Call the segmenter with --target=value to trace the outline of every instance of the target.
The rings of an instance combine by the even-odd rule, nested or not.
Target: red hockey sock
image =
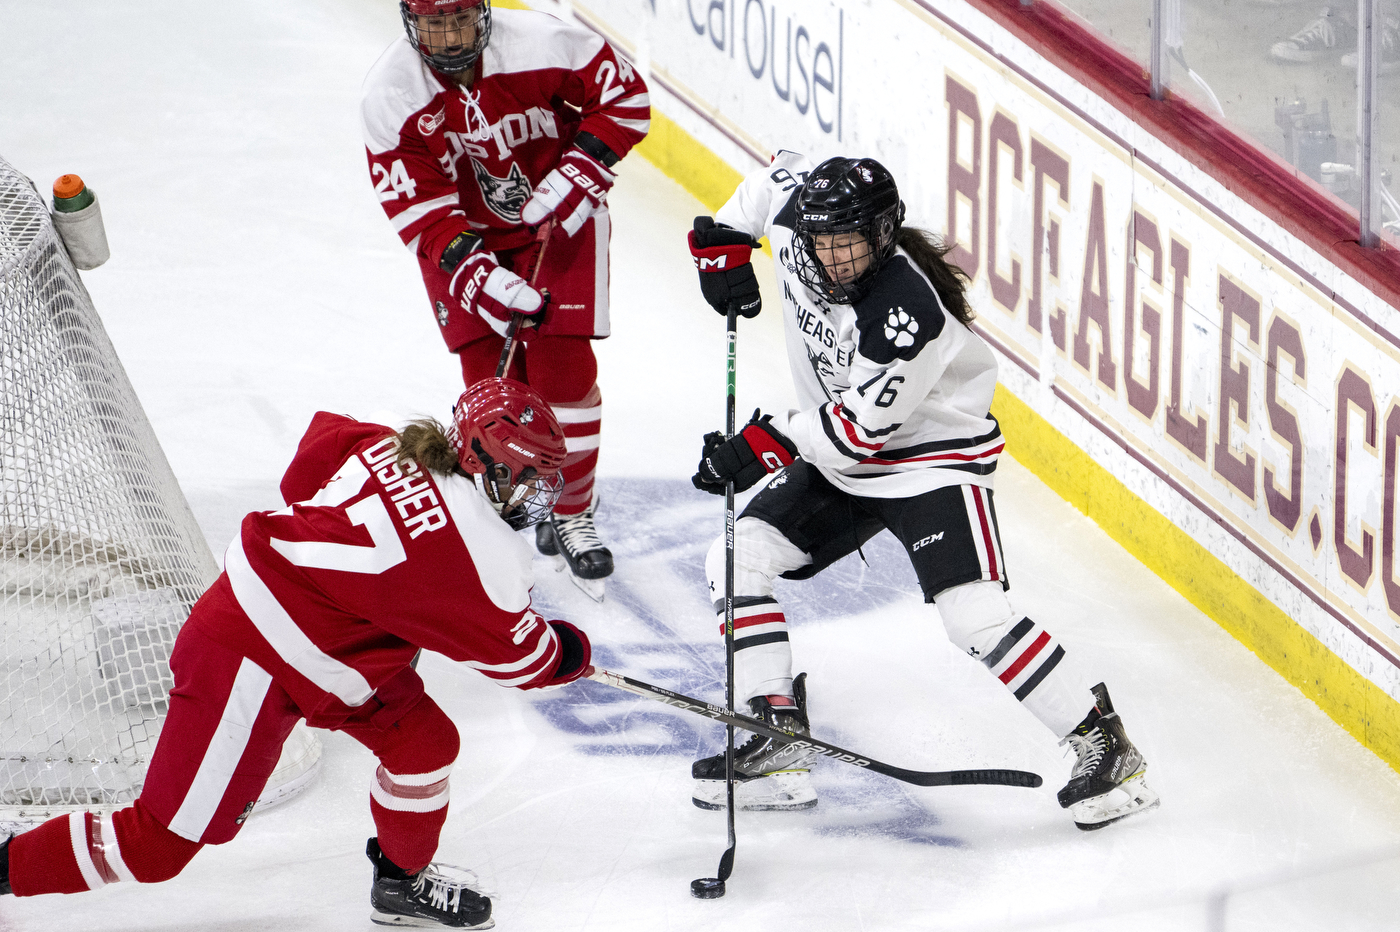
[[[567,516],[581,513],[589,507],[592,501],[601,434],[601,393],[595,384],[589,394],[581,401],[569,403],[553,403],[551,406],[565,433],[568,453],[561,472],[565,483],[565,489],[555,508],[555,513]]]
[[[439,835],[447,815],[449,799],[449,776],[460,747],[460,738],[451,720],[431,698],[425,695],[392,724],[376,723],[358,724],[342,728],[375,753],[380,762],[371,784],[371,809],[381,851],[390,861],[411,874],[429,864],[437,848]]]
[[[138,798],[134,805],[105,817],[91,813],[73,813],[55,818],[14,838],[9,846],[10,882],[15,896],[29,896],[48,893],[75,893],[99,888],[116,881],[160,882],[175,877],[203,846],[174,834],[151,815]]]

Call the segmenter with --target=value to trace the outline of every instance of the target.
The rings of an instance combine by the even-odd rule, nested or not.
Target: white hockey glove
[[[526,224],[536,227],[552,215],[557,217],[562,228],[571,237],[577,233],[591,214],[603,203],[617,176],[577,146],[565,153],[560,162],[534,190],[533,196],[522,208],[521,219]]]
[[[518,312],[528,316],[524,326],[531,326],[529,318],[542,312],[545,305],[542,295],[519,276],[498,264],[492,253],[480,251],[468,255],[457,267],[449,285],[449,294],[459,302],[461,307],[485,321],[497,334],[504,337],[513,312]]]

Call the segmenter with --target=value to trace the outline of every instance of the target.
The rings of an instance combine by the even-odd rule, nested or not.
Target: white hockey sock
[[[951,640],[986,667],[1034,715],[1059,738],[1073,730],[1095,703],[1085,680],[1056,638],[1034,620],[1013,612],[1000,583],[982,581],[955,587],[939,594],[935,600]]]
[[[781,573],[808,564],[811,558],[770,525],[756,518],[741,518],[735,526],[735,697],[742,703],[756,696],[772,694],[792,695],[792,662],[785,615],[772,594],[772,580]],[[724,585],[726,554],[725,541],[721,536],[710,549],[706,563],[711,596],[719,619],[719,633],[723,636]]]

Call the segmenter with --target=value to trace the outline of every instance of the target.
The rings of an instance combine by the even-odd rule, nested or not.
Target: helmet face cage
[[[497,462],[483,477],[485,490],[492,503],[499,506],[499,514],[513,530],[522,530],[535,525],[549,518],[564,489],[562,474],[557,472],[542,476],[531,467],[526,467],[517,481],[511,475],[510,467]]]
[[[401,17],[410,40],[424,60],[434,69],[445,74],[459,73],[472,68],[488,44],[491,31],[491,13],[490,0],[400,0]]]
[[[797,218],[794,228],[793,247],[797,278],[807,287],[836,303],[850,304],[865,296],[881,266],[894,254],[897,235],[904,214],[893,177],[876,160],[834,158],[825,162],[810,174],[797,203]]]

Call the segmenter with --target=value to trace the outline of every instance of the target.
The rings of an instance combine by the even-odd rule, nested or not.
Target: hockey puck
[[[715,878],[702,878],[691,881],[691,893],[693,897],[704,899],[711,899],[723,897],[726,892],[725,881]]]

